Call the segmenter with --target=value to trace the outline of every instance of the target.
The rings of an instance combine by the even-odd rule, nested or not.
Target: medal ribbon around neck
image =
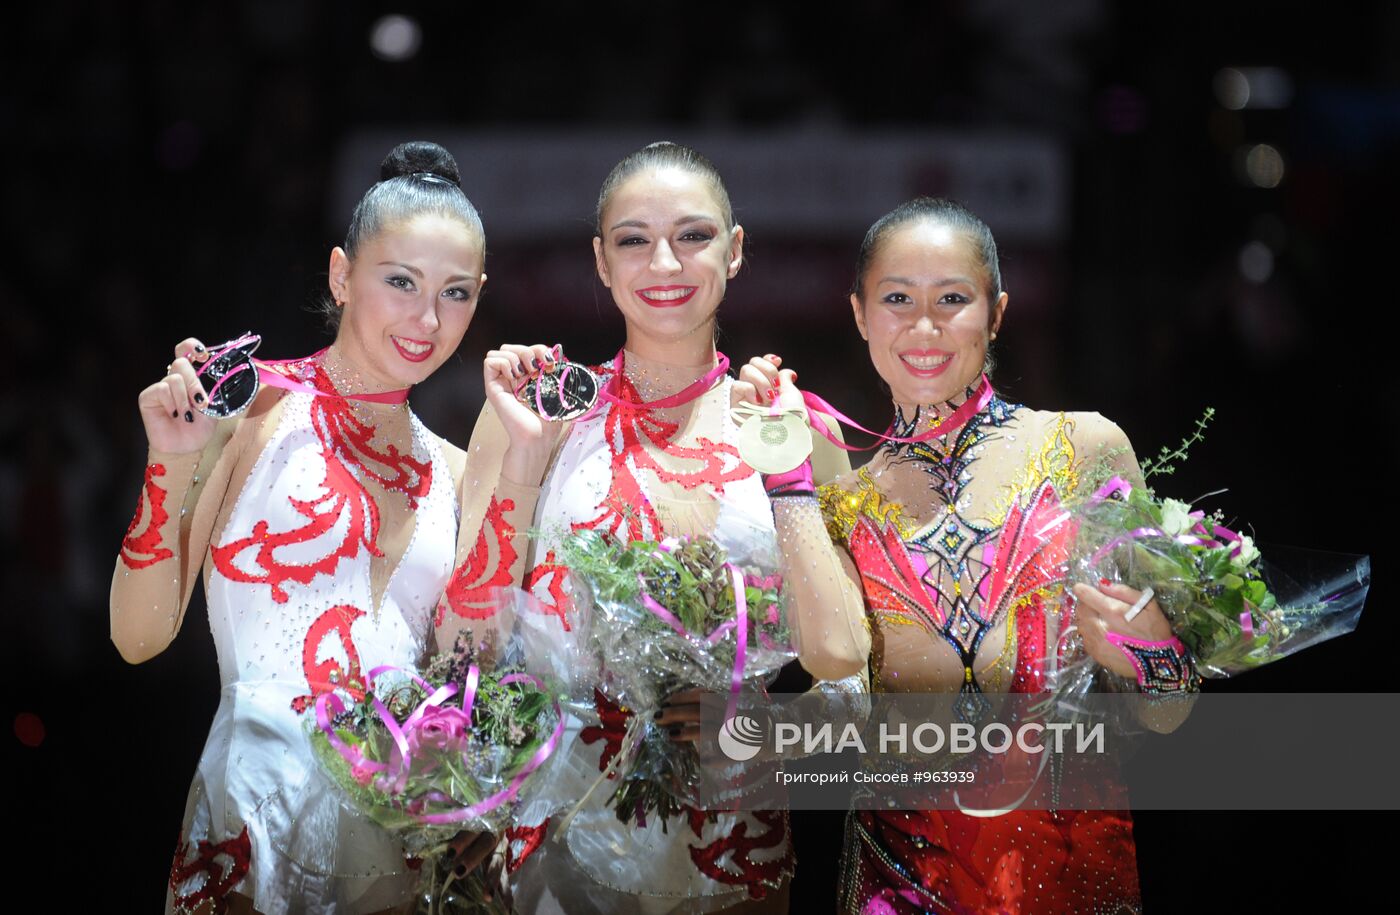
[[[292,380],[271,367],[308,361],[304,359],[266,360],[254,359],[249,354],[247,362],[237,365],[217,380],[211,389],[206,392],[208,399],[212,402],[218,389],[226,382],[249,370],[255,370],[261,383],[286,390],[318,396],[385,404],[402,404],[407,402],[411,388],[375,393],[346,394],[325,392],[312,386]],[[209,356],[195,372],[200,376],[221,357],[234,350],[250,347],[247,352],[252,352],[261,341],[260,335],[247,333],[237,339],[229,341],[208,351]],[[328,347],[313,354],[309,359],[316,359],[328,352]]]
[[[647,410],[664,409],[683,405],[700,397],[712,388],[715,382],[726,374],[730,366],[730,360],[722,353],[716,353],[717,362],[715,366],[679,392],[654,401],[638,402],[624,399],[615,393],[620,383],[619,379],[624,373],[625,349],[620,349],[614,359],[616,371],[599,393],[599,400],[629,408]]]
[[[884,434],[875,432],[856,422],[812,392],[804,391],[803,395],[808,421],[812,428],[843,450],[855,452],[875,449],[885,442],[904,444],[924,442],[936,437],[952,434],[963,426],[993,399],[995,392],[985,373],[981,377],[977,391],[946,417],[936,421],[932,428],[913,436],[893,436],[888,433],[894,429],[893,422]],[[820,418],[827,415],[834,420],[873,436],[878,440],[869,446],[853,446],[840,441]]]

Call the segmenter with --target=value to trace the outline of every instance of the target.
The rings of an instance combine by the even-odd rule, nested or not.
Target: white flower
[[[1232,563],[1236,568],[1245,569],[1260,557],[1260,552],[1254,544],[1253,539],[1246,535],[1241,535],[1238,543],[1239,549],[1238,553],[1232,557]]]
[[[1187,503],[1166,497],[1162,504],[1162,529],[1168,536],[1176,536],[1188,532],[1195,522],[1190,516],[1191,506]]]

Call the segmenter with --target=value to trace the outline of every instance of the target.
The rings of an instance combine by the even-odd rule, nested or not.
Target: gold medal
[[[794,411],[772,415],[765,409],[756,405],[743,404],[735,409],[735,419],[741,423],[738,432],[737,445],[740,456],[746,464],[763,474],[785,473],[798,467],[812,453],[813,443],[811,431],[804,417]]]

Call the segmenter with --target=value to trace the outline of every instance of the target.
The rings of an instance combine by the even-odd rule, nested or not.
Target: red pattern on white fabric
[[[516,507],[512,499],[498,500],[494,495],[488,505],[481,531],[467,558],[454,572],[446,588],[436,616],[436,624],[441,624],[448,608],[461,617],[469,619],[487,619],[495,613],[494,597],[497,589],[510,586],[514,581],[510,571],[518,555],[512,543],[516,531],[503,515]],[[491,544],[494,540],[495,560],[493,564]]]
[[[753,818],[765,827],[764,831],[752,837],[748,836],[749,822],[739,822],[728,836],[719,838],[707,845],[690,847],[690,855],[697,868],[712,879],[727,884],[746,887],[750,898],[763,899],[769,890],[776,888],[793,869],[794,855],[790,844],[784,856],[761,861],[752,858],[752,852],[779,847],[788,836],[787,812],[783,810],[761,810],[752,812]],[[728,865],[722,859],[726,853],[730,853]]]
[[[545,840],[550,820],[546,818],[542,823],[536,826],[511,826],[505,831],[506,847],[506,865],[507,873],[515,873]]]
[[[357,702],[365,698],[366,688],[360,656],[352,637],[352,624],[366,614],[352,605],[340,605],[331,608],[319,616],[308,630],[303,643],[303,668],[311,694],[292,699],[291,708],[299,714],[312,707],[319,696],[329,692],[342,691]],[[342,665],[339,658],[332,654],[324,660],[318,660],[333,637],[346,658],[346,663]]]
[[[722,494],[726,484],[749,478],[755,471],[740,459],[737,448],[731,444],[698,437],[696,447],[681,446],[671,440],[679,429],[679,423],[662,420],[641,404],[637,389],[625,375],[616,376],[621,399],[630,403],[611,403],[605,420],[604,437],[611,454],[611,484],[594,518],[571,525],[574,530],[589,529],[620,535],[625,524],[628,540],[649,539],[660,537],[661,527],[654,508],[646,498],[636,474],[641,470],[650,470],[663,482],[679,484],[687,490],[706,486],[717,495]],[[658,455],[699,464],[691,471],[674,471],[666,468],[656,459]]]
[[[547,581],[546,590],[551,600],[540,599],[539,603],[550,615],[557,616],[566,632],[571,630],[569,616],[573,608],[572,599],[564,589],[567,579],[568,567],[559,561],[553,549],[551,549],[546,552],[545,558],[527,573],[524,585],[524,590],[534,593],[537,584]]]
[[[308,585],[318,574],[332,575],[341,560],[355,558],[362,547],[373,557],[384,555],[378,546],[380,519],[377,502],[350,469],[352,465],[387,489],[405,494],[411,509],[431,489],[432,462],[420,462],[391,445],[383,452],[372,447],[375,429],[356,418],[347,400],[337,396],[315,397],[310,407],[312,428],[320,442],[325,465],[324,494],[313,500],[289,499],[296,512],[308,520],[304,525],[291,531],[271,532],[266,521],[255,522],[251,534],[212,548],[212,559],[219,572],[232,581],[269,584],[274,601],[287,603],[286,582]],[[348,511],[349,521],[342,541],[315,562],[282,563],[275,557],[278,548],[317,540],[334,530]],[[283,367],[290,374],[300,376],[325,393],[337,394],[329,378],[318,364],[308,361]],[[255,563],[263,572],[247,572],[236,562],[241,553],[256,548]],[[374,470],[375,465],[389,469],[387,474]]]
[[[173,556],[173,552],[162,545],[162,528],[169,519],[169,515],[164,506],[168,493],[154,479],[166,475],[166,467],[159,463],[149,463],[145,470],[142,493],[139,497],[135,513],[127,529],[119,555],[123,563],[130,569],[139,569],[148,567]],[[139,534],[133,534],[149,506],[149,516],[146,526]]]
[[[173,861],[169,880],[175,912],[203,915],[223,915],[227,910],[227,896],[248,873],[251,859],[251,847],[247,827],[238,836],[217,844],[200,839],[192,855],[188,842],[182,837]],[[181,886],[187,881],[202,874],[204,879],[203,885],[189,892],[181,894]]]

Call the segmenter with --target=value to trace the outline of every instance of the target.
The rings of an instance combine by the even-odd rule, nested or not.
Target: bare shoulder
[[[846,471],[837,475],[831,479],[820,484],[821,489],[849,491],[853,490],[861,484],[861,480],[859,476],[860,469],[847,469]]]
[[[1114,449],[1132,449],[1127,436],[1117,424],[1097,412],[1072,412],[1064,414],[1067,422],[1072,428],[1069,434],[1079,451],[1106,451]]]

